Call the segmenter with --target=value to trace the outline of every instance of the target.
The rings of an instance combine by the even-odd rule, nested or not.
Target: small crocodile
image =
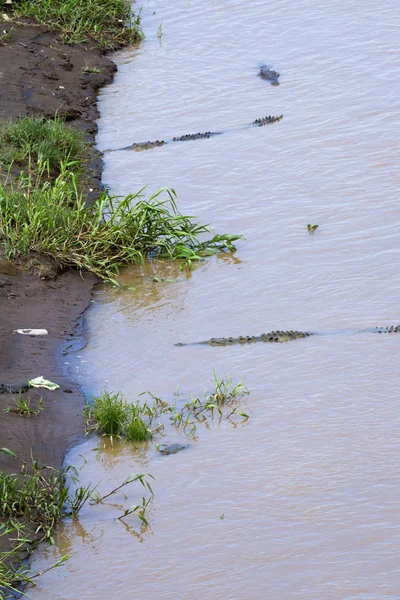
[[[284,115],[274,116],[269,115],[258,119],[248,124],[225,130],[213,132],[209,131],[190,134],[174,137],[172,139],[141,142],[131,144],[131,145],[112,150],[103,150],[107,152],[129,150],[141,151],[151,149],[171,143],[176,142],[191,141],[201,139],[207,139],[211,137],[234,131],[241,130],[257,126],[260,127],[280,121]]]
[[[315,335],[324,335],[317,332],[307,332],[288,330],[290,331],[274,331],[255,336],[241,336],[236,338],[232,337],[226,338],[213,338],[204,341],[191,343],[177,343],[176,346],[200,345],[221,346],[225,346],[249,344],[259,342],[282,343]],[[392,326],[378,327],[371,329],[360,330],[360,332],[381,333],[400,333],[400,325]]]
[[[184,445],[179,443],[175,443],[175,444],[166,445],[162,445],[158,447],[158,450],[161,454],[166,455],[176,454],[177,452],[190,448],[189,444]]]
[[[276,86],[280,85],[278,79],[280,75],[280,74],[275,71],[268,68],[267,65],[261,65],[259,71],[259,76],[263,79],[270,82],[272,86]]]

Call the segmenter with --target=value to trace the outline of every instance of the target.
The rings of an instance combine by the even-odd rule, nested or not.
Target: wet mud
[[[60,469],[67,449],[83,438],[83,425],[81,411],[85,398],[80,388],[66,376],[61,365],[62,355],[68,352],[69,345],[82,334],[79,320],[89,303],[93,287],[98,280],[92,275],[69,271],[58,276],[44,260],[41,269],[31,272],[0,257],[0,392],[0,415],[1,423],[0,446],[12,449],[21,459],[29,461],[32,454],[39,463]],[[73,126],[85,131],[87,141],[93,142],[97,127],[95,120],[98,116],[96,97],[98,88],[112,80],[116,65],[97,49],[94,41],[75,46],[68,46],[60,42],[57,33],[28,22],[19,25],[2,22],[2,30],[13,30],[10,41],[0,47],[0,119],[13,119],[25,115],[52,117],[59,114]],[[3,411],[12,404],[13,396],[9,389],[15,393],[22,392],[29,397],[33,407],[43,398],[42,410],[38,416],[24,418],[12,411]],[[101,157],[97,154],[87,167],[86,197],[89,201],[97,195],[101,185]],[[43,389],[27,389],[26,383],[30,378],[42,376],[59,384],[60,388],[54,391]],[[17,328],[46,328],[49,334],[42,337],[24,336],[12,332]],[[12,457],[0,454],[0,468],[9,473],[19,469]],[[2,537],[0,549],[7,547],[9,542]],[[100,72],[87,73],[89,68]]]

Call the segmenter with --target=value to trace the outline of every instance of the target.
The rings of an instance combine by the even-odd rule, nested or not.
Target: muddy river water
[[[118,73],[114,83],[100,93],[99,149],[113,149],[148,140],[167,139],[187,133],[235,128],[267,115],[285,115],[278,124],[228,133],[211,139],[172,144],[142,152],[112,152],[105,155],[104,180],[117,195],[135,191],[148,184],[149,195],[164,185],[177,189],[179,210],[211,224],[216,231],[244,234],[236,253],[211,258],[185,275],[174,263],[150,263],[123,274],[122,281],[135,289],[99,288],[87,316],[88,346],[66,360],[88,393],[120,389],[130,400],[147,390],[169,401],[179,384],[178,402],[211,387],[213,368],[219,377],[245,378],[251,393],[245,402],[250,419],[245,423],[198,426],[191,448],[169,457],[158,454],[154,444],[141,448],[91,438],[67,457],[80,468],[81,483],[98,482],[104,494],[133,472],[152,473],[155,497],[145,529],[133,515],[123,523],[115,520],[121,508],[108,505],[84,508],[78,523],[64,523],[53,548],[42,547],[34,562],[41,569],[68,551],[73,555],[65,566],[41,577],[30,595],[39,600],[108,600],[112,598],[159,600],[398,599],[400,595],[399,539],[400,531],[400,420],[398,367],[400,336],[357,332],[365,328],[399,322],[399,208],[397,204],[399,170],[398,2],[285,0],[171,0],[145,0],[141,17],[147,40],[137,49],[117,53]],[[252,335],[278,328],[333,332],[288,343],[225,347],[173,345],[218,336]],[[281,73],[279,88],[256,76],[263,62]],[[126,506],[140,502],[142,491],[133,485],[113,503]],[[161,442],[173,443],[185,438],[170,426]],[[320,225],[312,236],[307,232],[307,223]]]

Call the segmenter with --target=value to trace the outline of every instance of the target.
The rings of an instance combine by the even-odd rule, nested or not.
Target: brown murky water
[[[246,403],[252,417],[235,428],[225,420],[220,427],[198,427],[198,438],[187,451],[167,457],[157,454],[154,445],[138,452],[130,445],[109,447],[93,439],[70,454],[69,461],[80,466],[82,483],[101,481],[101,492],[117,486],[131,472],[150,472],[155,478],[150,530],[141,530],[133,516],[126,525],[114,520],[120,509],[108,506],[84,508],[79,523],[63,525],[55,549],[43,548],[35,560],[38,568],[69,551],[73,555],[65,567],[42,576],[31,597],[44,600],[131,598],[159,600],[396,599],[400,597],[399,537],[400,509],[398,364],[400,337],[355,332],[360,329],[399,322],[399,209],[397,204],[399,115],[397,2],[282,0],[271,2],[152,0],[144,3],[143,22],[147,40],[139,49],[118,54],[119,73],[113,85],[102,91],[99,148],[117,148],[137,142],[242,125],[269,114],[285,114],[282,122],[260,129],[243,130],[205,140],[169,145],[142,153],[127,151],[107,154],[104,179],[116,193],[124,194],[148,184],[149,194],[165,184],[178,190],[180,210],[212,224],[215,230],[244,233],[236,254],[209,259],[185,276],[174,264],[149,264],[124,274],[123,281],[135,287],[134,291],[99,290],[88,316],[89,344],[71,365],[87,391],[120,390],[132,399],[147,389],[169,401],[179,383],[182,399],[210,387],[213,368],[219,376],[245,377],[251,394]],[[287,344],[221,348],[204,346],[174,347],[174,343],[292,328],[343,333],[312,337]],[[257,66],[264,62],[281,73],[279,88],[257,78]],[[131,487],[126,506],[140,501],[141,490]],[[162,440],[170,443],[183,439],[171,428]],[[307,223],[320,224],[313,237],[307,233]],[[155,35],[162,22],[162,39]]]

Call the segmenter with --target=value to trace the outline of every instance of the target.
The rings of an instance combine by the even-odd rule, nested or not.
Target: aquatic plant
[[[27,584],[35,585],[35,579],[47,572],[55,568],[60,566],[70,558],[68,554],[63,556],[55,563],[39,572],[33,572],[21,562],[21,552],[23,552],[26,546],[26,527],[16,522],[8,522],[0,524],[0,538],[5,537],[13,542],[13,546],[9,551],[0,552],[0,600],[4,600],[11,597],[18,597],[22,594],[21,587]]]
[[[83,411],[87,426],[87,432],[96,432],[111,438],[117,436],[128,441],[143,441],[152,439],[156,434],[164,432],[164,425],[161,421],[163,416],[168,416],[171,423],[188,436],[195,437],[197,427],[196,423],[205,422],[217,414],[220,420],[223,416],[230,420],[235,416],[239,416],[246,421],[249,417],[237,402],[250,393],[241,380],[235,385],[229,375],[224,379],[219,379],[214,370],[213,375],[214,390],[209,393],[206,389],[202,398],[192,397],[179,409],[176,402],[170,404],[150,392],[146,392],[140,395],[148,395],[153,401],[128,403],[120,392],[114,394],[104,391],[101,395],[94,398],[91,406],[88,402]],[[162,446],[156,444],[157,450]],[[179,395],[176,389],[175,396]]]
[[[185,404],[182,409],[171,417],[174,424],[182,426],[185,433],[188,429],[191,436],[196,432],[195,424],[189,419],[192,417],[201,422],[207,421],[209,414],[213,420],[215,412],[221,419],[224,415],[229,419],[235,415],[240,416],[247,420],[250,416],[236,403],[251,392],[244,386],[243,379],[234,385],[230,374],[224,379],[218,379],[214,370],[213,375],[214,389],[210,394],[206,389],[203,395],[203,398],[195,397]],[[223,412],[226,407],[230,407],[228,411]]]
[[[23,519],[35,527],[35,535],[39,535],[39,541],[47,539],[53,543],[53,533],[55,524],[65,515],[76,516],[93,491],[90,486],[86,488],[78,487],[72,496],[69,492],[66,475],[49,466],[40,466],[33,456],[30,463],[21,459],[12,451],[6,448],[0,448],[0,452],[7,454],[20,463],[20,474],[8,474],[0,469],[0,516],[9,519]],[[73,467],[67,467],[66,474],[73,471]]]
[[[144,441],[152,438],[155,432],[160,431],[161,426],[157,426],[153,427],[153,420],[161,414],[160,407],[156,404],[152,407],[146,402],[142,403],[138,402],[132,403],[128,403],[120,392],[112,394],[105,390],[101,395],[94,397],[92,405],[88,403],[85,405],[83,413],[88,427],[87,432],[94,431],[111,438],[116,437],[124,438],[128,441]]]
[[[139,481],[146,490],[150,492],[150,497],[148,498],[142,497],[142,501],[140,505],[134,505],[124,510],[124,512],[116,518],[121,521],[131,514],[136,514],[142,522],[143,524],[148,525],[147,512],[149,504],[151,503],[154,497],[154,493],[149,481],[148,478],[155,479],[151,474],[144,475],[146,474],[138,474],[130,476],[121,484],[108,493],[102,496],[99,494],[93,494],[89,504],[93,505],[98,504],[103,504],[105,500],[116,494],[127,485],[134,482]]]
[[[41,466],[32,456],[30,462],[20,459],[16,453],[6,448],[0,448],[0,452],[14,458],[20,465],[20,473],[9,474],[0,469],[0,538],[5,536],[8,541],[8,550],[0,553],[0,600],[10,597],[9,592],[16,591],[16,587],[29,583],[34,584],[34,579],[50,569],[60,566],[68,559],[68,555],[64,556],[52,566],[41,572],[34,573],[21,562],[22,551],[30,551],[39,543],[46,540],[54,544],[53,534],[58,523],[64,517],[75,518],[86,503],[93,505],[101,503],[127,485],[138,481],[150,494],[150,498],[142,497],[141,504],[131,506],[116,518],[122,519],[131,514],[136,514],[144,524],[148,524],[147,513],[148,507],[155,495],[147,478],[155,479],[149,474],[130,475],[125,481],[110,492],[102,496],[96,493],[96,487],[90,483],[86,486],[79,485],[78,471],[71,465],[63,472],[48,466]],[[72,482],[74,490],[70,491]]]

